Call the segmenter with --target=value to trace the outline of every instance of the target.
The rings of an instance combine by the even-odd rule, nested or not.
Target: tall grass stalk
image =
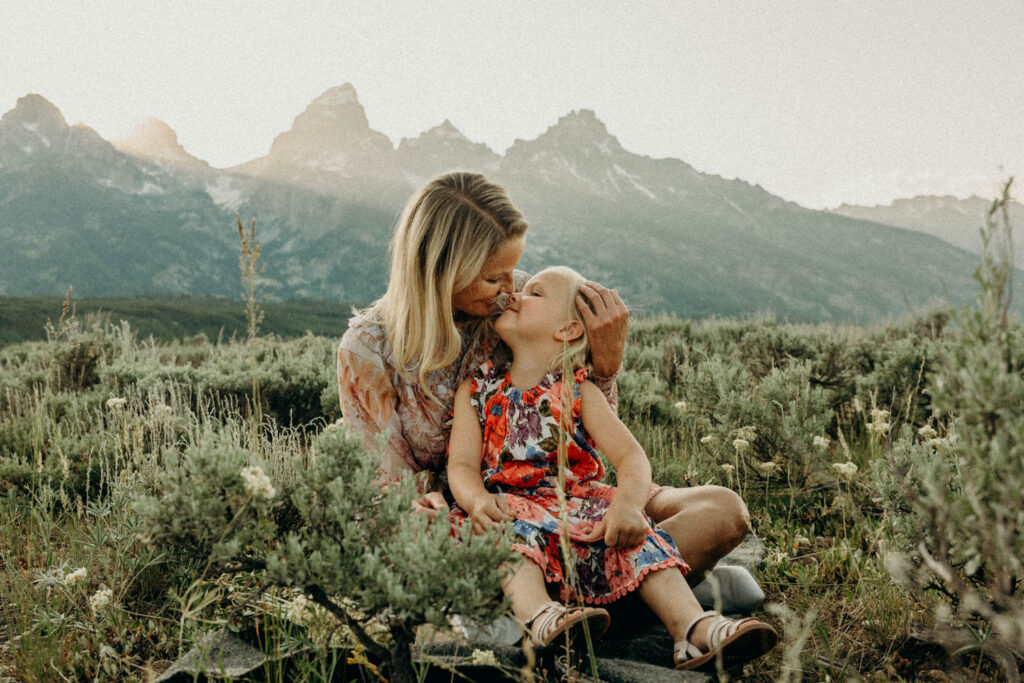
[[[262,400],[260,386],[258,354],[259,326],[265,316],[255,299],[258,286],[259,260],[262,245],[256,238],[255,219],[251,220],[250,229],[247,235],[240,217],[236,214],[237,226],[240,242],[240,252],[239,263],[245,308],[248,340],[252,362],[252,386],[253,436],[252,443],[257,449],[261,441],[263,426]]]

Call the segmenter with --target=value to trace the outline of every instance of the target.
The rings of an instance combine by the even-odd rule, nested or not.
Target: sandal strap
[[[718,615],[713,621],[708,630],[708,642],[711,648],[717,649],[724,640],[734,634],[745,624],[759,621],[755,618],[749,617],[741,620],[737,620]]]
[[[690,636],[697,623],[706,618],[720,616],[717,612],[710,610],[700,614],[689,623],[684,632],[684,639],[674,643],[674,654],[678,663],[703,655],[705,652],[690,642]]]
[[[546,636],[556,627],[559,619],[568,615],[568,609],[561,603],[557,601],[549,601],[540,606],[533,616],[526,623],[527,628],[533,635],[535,640],[539,642],[546,640]]]

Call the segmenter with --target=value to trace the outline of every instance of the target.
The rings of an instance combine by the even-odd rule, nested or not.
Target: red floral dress
[[[648,572],[676,566],[685,574],[689,570],[669,535],[654,526],[645,514],[648,528],[644,542],[632,548],[610,548],[601,541],[589,543],[578,540],[591,532],[604,516],[617,489],[600,481],[605,470],[593,443],[585,431],[580,417],[581,395],[579,386],[588,373],[582,368],[575,373],[571,422],[574,432],[567,439],[566,497],[569,541],[579,587],[568,585],[559,546],[560,521],[556,489],[562,381],[560,369],[547,374],[537,386],[524,392],[513,387],[505,370],[496,368],[488,361],[474,373],[471,389],[472,402],[477,411],[483,433],[482,479],[489,492],[503,493],[513,518],[513,548],[541,567],[547,582],[558,585],[562,600],[581,598],[589,604],[614,602],[636,588]],[[449,518],[456,527],[468,519],[466,513],[455,505]]]

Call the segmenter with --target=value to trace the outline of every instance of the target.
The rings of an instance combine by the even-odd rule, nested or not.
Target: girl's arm
[[[603,520],[586,540],[597,540],[603,537],[606,544],[611,547],[634,547],[643,541],[648,526],[642,514],[652,486],[650,463],[641,446],[611,408],[601,391],[591,381],[584,381],[581,385],[581,415],[585,429],[615,469],[618,483],[611,505]]]
[[[483,442],[481,430],[477,415],[470,398],[471,380],[467,379],[460,385],[455,398],[453,423],[450,440],[447,470],[450,489],[456,501],[471,518],[474,531],[478,533],[512,519],[502,498],[487,491],[483,483],[481,468]]]

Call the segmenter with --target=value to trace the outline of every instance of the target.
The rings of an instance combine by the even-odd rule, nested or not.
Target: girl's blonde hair
[[[453,295],[471,284],[491,256],[508,240],[523,235],[529,225],[507,196],[505,189],[478,174],[455,172],[440,176],[428,182],[409,199],[403,211],[390,244],[391,266],[387,291],[372,307],[372,313],[384,324],[397,369],[406,374],[416,371],[421,388],[432,400],[438,401],[427,386],[426,377],[431,371],[447,367],[458,358],[462,345],[462,338],[454,322]]]
[[[576,303],[576,299],[581,285],[586,282],[586,278],[573,269],[566,266],[553,266],[544,269],[540,272],[554,272],[566,278],[569,290],[569,299],[566,313],[567,319],[579,321],[583,330],[581,336],[563,345],[562,350],[552,358],[549,367],[553,369],[563,367],[567,364],[573,369],[584,367],[590,368],[590,352],[589,341],[582,313]]]

